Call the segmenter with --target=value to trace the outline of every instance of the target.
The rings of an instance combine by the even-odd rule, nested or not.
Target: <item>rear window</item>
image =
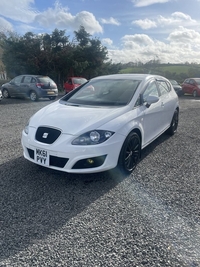
[[[84,83],[88,81],[84,78],[73,78],[73,83],[76,84],[83,84]]]
[[[52,79],[48,77],[38,77],[38,82],[43,83],[51,83],[49,82],[54,83]]]

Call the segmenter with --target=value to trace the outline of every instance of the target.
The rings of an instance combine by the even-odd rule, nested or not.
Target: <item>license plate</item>
[[[35,151],[35,159],[36,163],[41,165],[48,166],[49,166],[49,155],[47,150],[36,148]]]
[[[50,91],[48,92],[46,93],[48,94],[54,94],[54,91]]]

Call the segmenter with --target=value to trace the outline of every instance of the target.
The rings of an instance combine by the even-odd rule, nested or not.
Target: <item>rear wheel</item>
[[[141,154],[141,142],[140,138],[137,133],[133,132],[129,134],[125,140],[121,150],[119,158],[118,165],[122,172],[123,172],[126,174],[130,174],[135,168],[140,158]]]
[[[31,91],[29,96],[30,96],[31,101],[37,101],[38,100],[38,96],[36,92],[35,91]]]
[[[168,134],[173,135],[176,133],[178,125],[179,118],[179,114],[178,110],[175,110],[170,126],[168,130],[167,131]]]
[[[10,98],[10,95],[8,90],[7,89],[3,89],[2,94],[4,98]]]
[[[193,97],[197,97],[197,91],[195,89],[193,92]]]

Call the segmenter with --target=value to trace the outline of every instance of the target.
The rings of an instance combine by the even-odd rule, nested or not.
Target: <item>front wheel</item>
[[[7,89],[3,89],[2,94],[4,98],[10,98],[10,95],[8,90]]]
[[[30,97],[31,101],[37,101],[38,100],[38,96],[36,92],[35,91],[31,91],[30,93]]]
[[[137,133],[133,132],[129,134],[125,140],[120,153],[118,164],[119,168],[126,174],[130,174],[135,168],[140,158],[141,154],[141,140]]]
[[[168,130],[167,131],[168,134],[173,135],[176,133],[178,125],[179,118],[179,114],[178,110],[175,110],[170,126]]]
[[[195,89],[193,92],[193,97],[197,97],[197,91]]]

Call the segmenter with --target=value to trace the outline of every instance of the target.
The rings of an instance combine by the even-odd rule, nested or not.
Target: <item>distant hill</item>
[[[122,68],[119,73],[145,73],[161,75],[169,79],[174,79],[178,81],[179,83],[183,82],[183,80],[189,77],[199,77],[200,79],[200,64],[191,64],[187,63],[189,64],[142,64],[139,66],[133,66]]]

